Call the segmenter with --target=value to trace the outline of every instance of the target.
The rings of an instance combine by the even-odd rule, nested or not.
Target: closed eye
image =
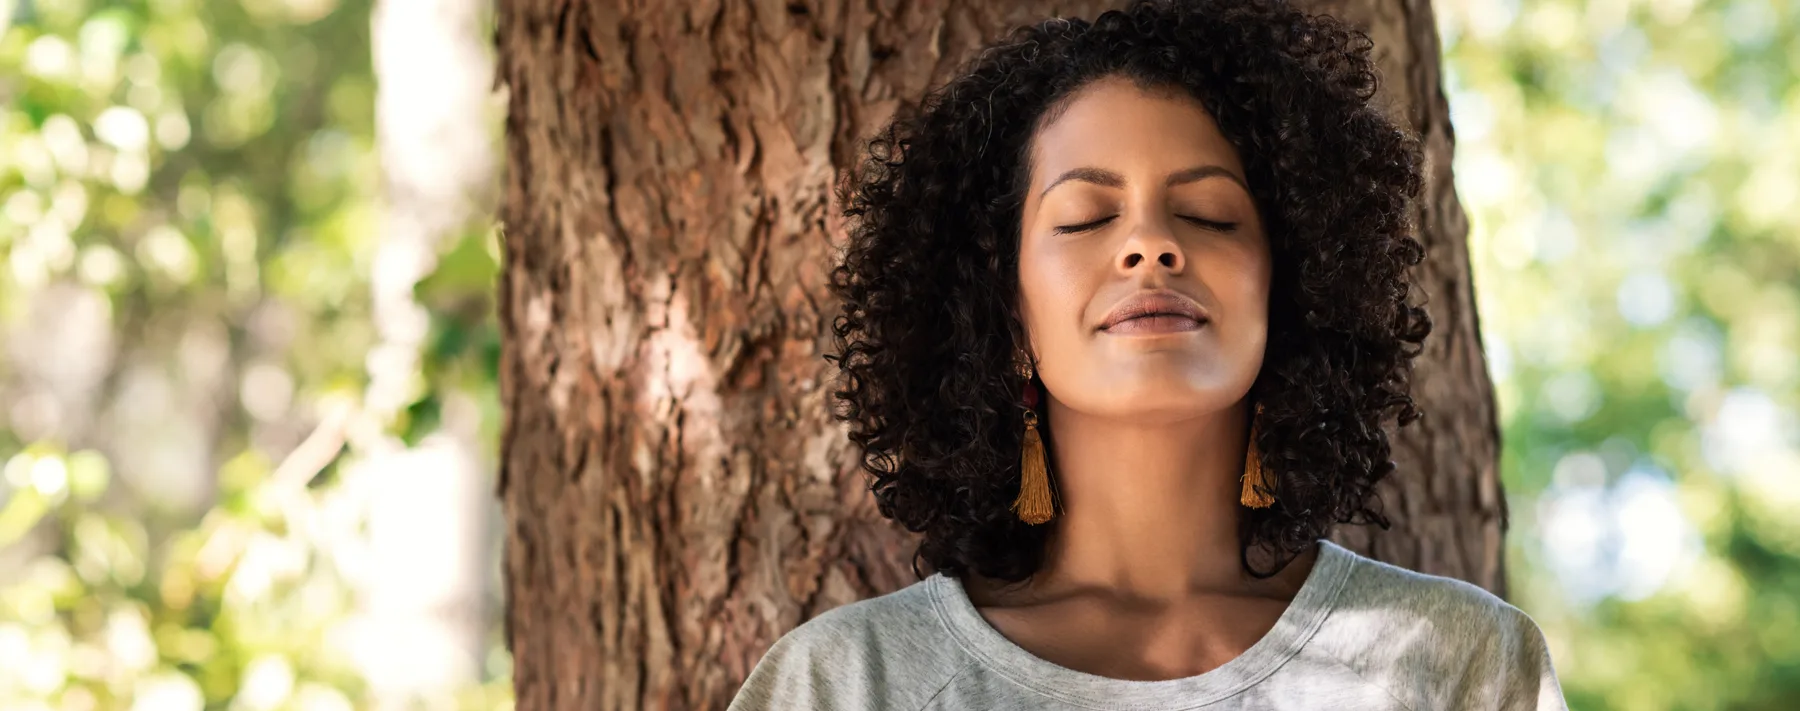
[[[1237,223],[1214,221],[1196,217],[1182,216],[1178,217],[1205,228],[1223,232],[1231,232],[1236,229]]]
[[[1191,216],[1177,216],[1182,219],[1205,228],[1223,232],[1231,232],[1236,229],[1237,223],[1213,221]],[[1113,220],[1117,216],[1110,216],[1092,222],[1068,226],[1060,226],[1054,229],[1053,234],[1065,234],[1082,232],[1097,228]]]
[[[1056,227],[1053,234],[1063,234],[1083,232],[1096,228],[1110,221],[1115,217],[1107,217],[1092,222],[1076,225]]]

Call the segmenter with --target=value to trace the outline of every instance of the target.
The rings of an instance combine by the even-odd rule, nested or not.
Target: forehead
[[[1219,164],[1241,175],[1243,170],[1237,151],[1223,135],[1212,116],[1196,98],[1178,89],[1143,89],[1127,79],[1109,78],[1094,82],[1071,96],[1063,111],[1041,126],[1032,141],[1032,183],[1035,187],[1069,169],[1088,166],[1108,168],[1124,174],[1129,182],[1137,179],[1132,176],[1148,176],[1160,179],[1165,174],[1199,164]]]

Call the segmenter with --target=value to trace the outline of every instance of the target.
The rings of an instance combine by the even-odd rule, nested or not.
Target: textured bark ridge
[[[1030,0],[694,0],[502,0],[498,13],[499,79],[510,91],[500,317],[505,340],[500,377],[506,416],[499,490],[506,514],[507,625],[519,709],[722,709],[750,667],[777,636],[823,610],[911,584],[909,535],[879,518],[842,429],[830,422],[824,353],[832,307],[825,290],[832,252],[843,233],[829,202],[833,179],[854,160],[857,142],[1004,27],[1054,15],[1092,16],[1117,2]],[[1431,262],[1420,271],[1438,327],[1419,369],[1419,395],[1429,419],[1399,440],[1400,475],[1386,498],[1397,530],[1373,539],[1349,533],[1349,543],[1403,565],[1459,576],[1497,590],[1500,522],[1492,399],[1474,330],[1462,214],[1450,189],[1448,120],[1438,82],[1430,12],[1423,2],[1381,1],[1379,11],[1351,6],[1349,17],[1373,17],[1391,89],[1432,144],[1432,198],[1422,217]]]
[[[1429,0],[1326,0],[1306,4],[1309,8],[1343,18],[1364,29],[1374,42],[1381,78],[1381,98],[1393,117],[1422,136],[1426,151],[1426,188],[1416,219],[1427,258],[1413,273],[1435,327],[1416,363],[1412,391],[1425,417],[1402,430],[1394,440],[1394,458],[1399,471],[1379,488],[1384,508],[1394,526],[1388,531],[1359,527],[1341,529],[1334,539],[1369,556],[1415,570],[1462,579],[1504,596],[1503,542],[1507,513],[1499,475],[1500,436],[1494,394],[1480,340],[1467,244],[1468,223],[1452,184],[1453,132],[1441,82],[1440,47]]]

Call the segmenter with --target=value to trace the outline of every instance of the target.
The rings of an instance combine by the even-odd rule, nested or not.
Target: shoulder
[[[1460,708],[1563,709],[1561,695],[1543,635],[1533,619],[1523,611],[1482,588],[1458,579],[1426,574],[1358,556],[1333,607],[1314,644],[1412,708]]]
[[[731,704],[730,711],[747,711],[778,708],[846,709],[919,709],[955,675],[960,656],[954,653],[955,644],[945,630],[932,602],[932,582],[929,578],[896,591],[835,607],[806,621],[781,636],[758,661]]]
[[[1459,638],[1486,637],[1514,632],[1523,625],[1535,626],[1526,613],[1483,588],[1458,579],[1417,572],[1379,561],[1358,556],[1344,587],[1339,607],[1349,606],[1384,613],[1384,625],[1407,621],[1456,634]]]
[[[929,644],[944,636],[941,623],[931,600],[933,582],[928,578],[896,591],[838,606],[809,619],[782,636],[775,644],[787,655],[839,660],[892,653],[892,645]]]

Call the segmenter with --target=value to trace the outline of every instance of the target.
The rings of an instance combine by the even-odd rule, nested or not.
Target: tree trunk
[[[843,235],[829,200],[831,182],[856,156],[857,143],[974,49],[1007,27],[1053,15],[1093,16],[1116,1],[1035,0],[660,2],[505,0],[498,11],[499,79],[511,88],[500,313],[504,340],[501,380],[506,418],[499,490],[506,513],[507,628],[519,709],[720,708],[774,638],[823,610],[910,584],[911,537],[878,517],[843,430],[831,422],[823,360],[833,306],[826,291],[831,246]],[[1384,496],[1397,527],[1390,533],[1348,532],[1346,543],[1397,563],[1499,589],[1500,502],[1492,398],[1475,330],[1463,219],[1449,181],[1450,140],[1430,11],[1423,0],[1350,0],[1341,11],[1372,27],[1397,104],[1428,140],[1432,170],[1421,235],[1431,256],[1418,272],[1438,327],[1419,365],[1416,392],[1428,418],[1397,441],[1400,471]]]
[[[1499,475],[1500,436],[1493,388],[1481,346],[1467,243],[1468,224],[1452,182],[1453,131],[1441,83],[1440,47],[1430,0],[1313,0],[1307,7],[1345,19],[1364,29],[1373,41],[1382,81],[1381,98],[1401,125],[1411,127],[1425,141],[1426,189],[1415,219],[1428,257],[1414,272],[1435,327],[1416,363],[1412,392],[1425,416],[1394,438],[1394,458],[1399,470],[1379,488],[1393,527],[1387,531],[1362,527],[1342,528],[1333,539],[1372,557],[1415,570],[1462,579],[1505,596],[1502,539],[1508,518]]]

